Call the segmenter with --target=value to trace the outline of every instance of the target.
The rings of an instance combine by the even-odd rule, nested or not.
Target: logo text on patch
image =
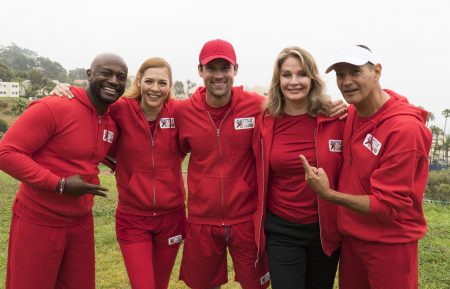
[[[238,118],[234,119],[234,126],[235,130],[249,129],[253,129],[255,125],[255,118],[253,117],[249,117],[245,118]]]
[[[377,139],[370,134],[367,134],[367,135],[363,142],[363,145],[371,151],[374,155],[378,155],[382,145]]]

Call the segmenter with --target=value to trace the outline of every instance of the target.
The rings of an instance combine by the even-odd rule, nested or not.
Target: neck
[[[206,103],[211,107],[215,108],[219,108],[224,106],[228,104],[231,100],[231,92],[228,94],[223,96],[217,97],[219,96],[211,96],[212,95],[207,92],[206,95]]]
[[[99,97],[94,95],[94,94],[89,87],[86,90],[87,95],[91,103],[92,103],[96,110],[99,115],[102,115],[107,109],[109,105],[104,103],[99,100]]]
[[[158,117],[159,114],[161,110],[161,106],[159,107],[146,107],[141,104],[141,108],[148,122],[149,121],[155,121]]]
[[[285,104],[284,111],[287,115],[294,116],[301,115],[307,113],[307,103],[306,101],[298,102],[293,102],[286,99],[285,100]]]
[[[366,98],[366,100],[354,106],[356,107],[357,113],[360,117],[368,117],[374,114],[390,99],[390,95],[385,92],[380,88],[379,88]]]

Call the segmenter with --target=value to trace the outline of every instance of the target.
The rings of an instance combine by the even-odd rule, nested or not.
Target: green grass
[[[117,195],[114,177],[108,173],[106,169],[102,169],[101,182],[110,189],[108,198],[96,198],[96,204],[94,210],[96,246],[96,271],[97,289],[123,289],[130,288],[121,255],[115,238],[114,219],[114,214],[117,201]],[[450,225],[450,207],[425,203],[425,209],[429,227],[427,235],[420,243],[419,260],[419,287],[425,289],[450,288],[450,280],[449,276],[450,268]],[[5,287],[5,277],[7,253],[7,245],[11,215],[11,207],[18,185],[16,181],[0,171],[0,282],[0,289]],[[170,280],[169,288],[187,288],[184,283],[178,280],[178,276],[180,261],[180,253]],[[237,283],[230,281],[223,289],[240,288]],[[231,262],[229,262],[229,281],[234,279]]]

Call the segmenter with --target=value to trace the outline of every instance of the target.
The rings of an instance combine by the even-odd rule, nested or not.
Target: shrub
[[[1,119],[0,120],[0,132],[6,132],[8,128],[8,125],[5,120]]]
[[[425,197],[426,199],[450,202],[450,168],[446,168],[448,169],[436,170],[430,171],[427,185],[425,191]]]

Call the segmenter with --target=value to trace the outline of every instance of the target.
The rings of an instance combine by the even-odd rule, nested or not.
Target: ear
[[[141,77],[137,76],[136,79],[136,84],[139,89],[141,88],[141,83],[140,85],[141,79]]]
[[[239,68],[238,64],[235,64],[234,67],[234,76],[236,76],[238,72],[238,68]]]
[[[381,77],[382,67],[382,65],[378,63],[379,64],[375,64],[374,66],[374,70],[376,77],[377,82]]]
[[[203,78],[203,67],[200,63],[198,66],[198,72],[200,77]]]
[[[91,74],[92,74],[92,70],[91,69],[87,69],[86,73],[88,78],[90,78]]]

